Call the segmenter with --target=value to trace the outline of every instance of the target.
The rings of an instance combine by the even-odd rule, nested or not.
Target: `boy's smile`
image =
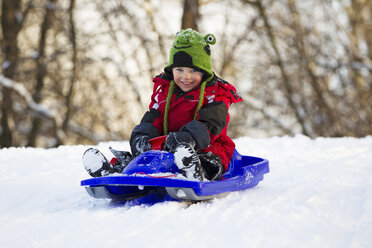
[[[175,83],[183,92],[187,92],[191,90],[200,85],[201,81],[202,81],[203,73],[195,70],[195,69],[188,67],[174,67],[172,70],[173,74],[173,78]]]

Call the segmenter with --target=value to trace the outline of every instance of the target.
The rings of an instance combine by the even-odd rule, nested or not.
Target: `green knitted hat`
[[[203,81],[210,80],[213,76],[211,60],[211,54],[210,45],[214,45],[216,42],[216,37],[212,34],[208,34],[203,36],[198,32],[189,28],[190,29],[182,30],[177,33],[174,42],[170,51],[169,63],[164,69],[168,74],[172,75],[172,67],[188,67],[193,68],[204,73]]]

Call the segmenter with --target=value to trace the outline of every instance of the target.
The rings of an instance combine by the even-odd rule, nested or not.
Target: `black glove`
[[[177,132],[170,132],[167,137],[166,139],[165,146],[169,151],[174,152],[176,148],[179,144],[186,144],[192,147],[193,149],[195,146],[195,142],[191,135],[187,132],[181,131]]]
[[[143,153],[151,150],[151,145],[149,141],[149,137],[144,135],[142,136],[136,136],[130,143],[132,153],[134,157],[135,157]]]
[[[131,150],[134,157],[138,156],[138,155],[147,151],[151,150],[151,146],[148,139],[158,137],[159,135],[158,131],[153,124],[146,122],[142,122],[136,126],[133,130],[131,135],[130,142]]]

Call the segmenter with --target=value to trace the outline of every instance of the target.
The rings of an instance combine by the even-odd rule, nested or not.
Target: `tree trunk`
[[[2,0],[2,12],[1,21],[3,37],[4,41],[3,50],[5,61],[3,65],[3,73],[6,78],[13,79],[15,75],[15,71],[19,53],[17,41],[17,37],[23,20],[20,20],[21,11],[20,10],[21,4],[21,0]],[[12,131],[9,125],[9,121],[11,117],[12,113],[12,90],[6,87],[2,87],[1,120],[1,128],[2,130],[0,138],[0,147],[10,147],[12,144]]]
[[[183,12],[181,29],[184,29],[191,28],[195,30],[198,30],[198,23],[200,15],[199,14],[199,0],[184,0],[184,5]]]
[[[46,6],[46,10],[41,28],[40,35],[38,52],[38,56],[36,60],[36,83],[35,92],[33,98],[36,103],[40,103],[42,99],[42,90],[44,86],[44,80],[47,70],[46,68],[47,66],[45,62],[45,55],[47,34],[49,29],[50,28],[54,13],[56,0],[50,0]],[[29,134],[28,138],[28,142],[27,146],[36,146],[36,139],[42,124],[42,119],[38,117],[35,117],[32,124],[32,128]]]
[[[71,104],[73,93],[74,86],[76,78],[77,64],[77,52],[76,35],[76,31],[74,21],[74,16],[75,0],[70,0],[70,4],[68,12],[69,12],[70,36],[70,41],[72,45],[72,58],[71,58],[73,66],[70,78],[70,87],[65,99],[66,103],[66,112],[62,127],[65,132],[67,129],[70,118],[71,112]]]

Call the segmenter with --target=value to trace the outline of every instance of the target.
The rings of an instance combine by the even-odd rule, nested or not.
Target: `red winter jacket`
[[[194,115],[199,101],[200,87],[194,89],[185,93],[175,86],[175,90],[172,96],[168,113],[168,132],[175,132],[186,127],[196,141],[196,144],[205,144],[205,134],[203,130],[207,130],[210,141],[209,146],[201,148],[201,152],[211,152],[220,157],[226,171],[229,163],[232,157],[235,146],[234,142],[226,134],[229,117],[228,110],[231,104],[242,101],[242,100],[236,93],[236,89],[229,83],[215,76],[206,86],[204,96],[203,104],[198,114],[197,120],[193,121]],[[140,124],[133,130],[132,137],[138,134],[145,134],[152,138],[164,134],[163,130],[164,114],[168,91],[170,86],[171,78],[163,73],[153,79],[154,85],[153,93],[151,97],[150,110],[146,112]],[[204,125],[198,129],[198,125]]]

